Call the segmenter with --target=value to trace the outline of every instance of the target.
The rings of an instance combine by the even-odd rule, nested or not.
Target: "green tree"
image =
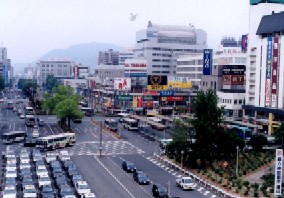
[[[218,135],[220,135],[222,119],[223,112],[223,108],[217,107],[218,99],[215,93],[211,90],[206,92],[200,91],[197,96],[193,102],[193,112],[195,115],[191,123],[195,130],[196,136],[196,141],[194,145],[193,150],[198,158],[200,159],[204,166],[207,159],[210,162],[212,162],[213,157],[216,152],[216,150],[219,146],[218,145]]]
[[[58,80],[54,77],[54,75],[49,74],[46,79],[45,86],[47,90],[51,93],[54,86],[55,88],[58,84]]]
[[[77,101],[71,98],[66,98],[65,100],[61,101],[57,104],[56,105],[54,111],[55,115],[60,118],[67,118],[68,122],[68,127],[70,131],[70,122],[72,118],[81,118],[83,117],[83,113],[79,109]]]
[[[5,87],[5,81],[2,75],[0,75],[0,91],[4,89]]]
[[[42,105],[42,110],[44,110],[45,111],[47,115],[52,114],[53,114],[53,110],[55,109],[56,104],[55,99],[51,94],[47,93],[45,94],[44,95]]]
[[[257,151],[261,151],[264,145],[266,145],[268,143],[267,138],[263,135],[253,135],[249,141],[248,143],[252,146],[253,150]]]
[[[23,94],[31,98],[32,97],[35,95],[37,87],[38,86],[36,81],[31,79],[23,79],[19,80],[19,83],[22,90]]]
[[[284,140],[284,123],[281,123],[280,127],[276,129],[276,130],[273,134],[273,135],[275,138],[277,142],[281,143],[282,147],[283,146]]]

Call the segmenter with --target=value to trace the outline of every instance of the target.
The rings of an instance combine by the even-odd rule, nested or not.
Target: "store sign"
[[[203,75],[211,75],[212,67],[212,58],[213,50],[211,49],[204,49],[203,54]]]
[[[151,95],[155,96],[159,95],[157,91],[144,91],[143,95]]]
[[[78,78],[79,74],[79,70],[77,65],[75,65],[74,68],[74,77],[77,78]]]
[[[159,95],[162,96],[174,96],[174,92],[172,91],[159,91]]]
[[[187,89],[191,88],[191,82],[189,77],[168,77],[168,87],[171,88],[180,88]]]
[[[114,78],[114,89],[117,90],[130,90],[131,88],[131,79],[129,78]]]
[[[271,70],[272,54],[272,38],[273,37],[269,36],[267,38],[268,45],[267,46],[267,54],[266,71],[266,84],[265,88],[266,86],[265,93],[265,104],[266,106],[270,106],[270,102],[271,88]]]
[[[138,102],[137,107],[140,108],[142,107],[143,99],[143,97],[142,96],[138,96],[137,98]]]
[[[274,196],[278,196],[282,195],[282,174],[283,158],[283,149],[276,149],[276,153],[275,166],[275,175],[274,192]]]
[[[248,35],[242,35],[241,46],[242,52],[246,52],[247,51],[248,41]]]
[[[245,66],[243,65],[224,65],[223,68],[222,72],[224,76],[225,75],[245,75]]]
[[[167,90],[168,88],[168,86],[166,85],[148,85],[147,88],[149,90]]]
[[[151,96],[145,96],[144,94],[143,99],[143,101],[153,101],[153,97]]]
[[[273,52],[272,72],[271,81],[271,107],[276,108],[277,106],[277,80],[278,60],[278,56],[279,50],[278,52],[279,44],[279,37],[277,36],[274,37]]]
[[[244,81],[245,76],[243,75],[224,75],[223,78],[223,85],[244,85],[245,79]]]
[[[125,76],[130,77],[147,77],[147,72],[143,73],[125,73]]]
[[[167,90],[168,86],[167,88],[168,81],[167,76],[163,75],[148,75],[148,84],[147,89],[150,90]]]
[[[133,108],[137,108],[138,106],[138,97],[137,96],[133,96],[132,106]]]
[[[153,101],[144,101],[143,105],[145,106],[143,107],[149,108],[153,108]]]
[[[161,97],[161,101],[175,102],[179,101],[183,101],[183,97],[181,96],[171,96],[167,97]]]
[[[130,95],[118,95],[114,98],[116,98],[116,100],[121,101],[132,101],[132,96]]]
[[[129,63],[131,64],[127,63],[126,62],[125,67],[134,67],[134,68],[138,67],[142,67],[143,68],[148,66],[144,63]]]

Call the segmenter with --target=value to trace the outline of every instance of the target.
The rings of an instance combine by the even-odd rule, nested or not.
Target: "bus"
[[[34,111],[32,107],[25,107],[25,115],[34,115]]]
[[[166,151],[166,146],[174,140],[172,139],[160,139],[159,142],[159,147],[162,153],[165,153]]]
[[[134,119],[126,118],[124,118],[124,128],[130,131],[138,131],[139,127],[138,129],[138,121]]]
[[[109,130],[117,132],[118,130],[118,121],[115,119],[106,119],[104,123],[106,128],[110,129]]]
[[[52,135],[44,137],[40,137],[36,139],[36,147],[41,150],[53,150],[59,148],[63,148],[69,146],[73,146],[76,142],[76,138],[75,133],[64,133],[62,134]]]
[[[36,120],[34,116],[35,115],[26,115],[25,118],[25,123],[27,127],[30,126],[34,126],[36,124]]]
[[[147,117],[147,119],[155,122],[158,123],[162,124],[162,120],[156,117]]]
[[[92,117],[90,116],[94,115],[94,110],[92,108],[88,107],[81,107],[81,111],[87,116]]]
[[[11,101],[10,100],[7,104],[7,109],[13,109],[13,102]]]
[[[118,117],[120,118],[118,119],[120,123],[123,123],[124,122],[124,118],[126,118],[130,115],[127,113],[118,113],[117,116]]]
[[[27,132],[23,131],[13,131],[11,132],[3,133],[2,136],[2,142],[8,144],[16,142],[20,142],[25,141],[27,136]]]

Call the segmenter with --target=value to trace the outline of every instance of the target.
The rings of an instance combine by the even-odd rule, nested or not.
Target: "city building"
[[[86,65],[82,65],[80,64],[78,65],[74,65],[73,72],[75,78],[85,78],[89,76],[90,74],[90,67]]]
[[[117,51],[113,51],[113,49],[109,49],[108,51],[101,51],[99,52],[98,61],[98,65],[119,65],[119,52]]]
[[[283,31],[284,33],[284,1],[277,0],[262,2],[264,1],[251,0],[250,10],[248,42],[248,66],[246,72],[246,105],[243,106],[243,121],[252,123],[258,126],[258,130],[265,132],[269,134],[273,133],[283,120],[284,116],[284,68],[282,67],[284,58],[284,45],[280,45],[284,40]]]
[[[95,67],[94,74],[95,72],[95,77],[99,77],[104,83],[109,85],[113,85],[113,82],[114,78],[124,77],[125,73],[124,65],[98,65]]]
[[[7,54],[7,48],[3,47],[0,47],[0,75],[2,75],[5,81],[5,83],[6,83],[10,82],[10,78],[11,80],[13,76],[13,70],[11,65],[11,61],[12,60],[8,59]]]
[[[207,48],[207,35],[205,31],[200,29],[196,29],[193,25],[189,24],[188,26],[168,25],[161,25],[153,24],[150,20],[146,29],[141,30],[136,33],[135,57],[144,57],[147,61],[147,71],[148,75],[154,74],[165,75],[169,75],[176,76],[176,61],[177,57],[181,54],[195,53],[199,53],[203,52],[203,49]]]
[[[75,64],[73,61],[60,59],[53,59],[49,60],[42,60],[38,62],[37,61],[38,77],[39,84],[42,84],[46,79],[49,74],[54,76],[59,79],[73,78],[73,69]]]
[[[126,60],[129,59],[133,59],[134,57],[134,50],[132,49],[128,49],[130,50],[127,50],[119,52],[119,65],[124,65]]]

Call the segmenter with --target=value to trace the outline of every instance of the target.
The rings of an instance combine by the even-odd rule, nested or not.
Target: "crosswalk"
[[[155,158],[153,157],[146,157],[146,159],[147,159],[153,163],[166,171],[172,175],[178,178],[183,176],[180,171],[176,170],[171,167],[167,166],[166,164],[162,163]],[[216,195],[210,191],[209,191],[205,188],[200,185],[198,185],[196,189],[198,191],[203,194],[207,197],[213,198],[217,198],[217,195]]]
[[[102,144],[102,155],[113,155],[130,154],[135,154],[133,153],[141,154],[145,152],[133,145],[127,141],[103,141]],[[72,147],[64,148],[64,150],[68,150],[70,155],[72,156],[91,155],[99,155],[100,153],[100,142],[98,141],[86,141],[84,142],[78,142]],[[23,144],[19,142],[19,144],[8,145],[9,150],[11,150],[17,153],[23,148]]]

